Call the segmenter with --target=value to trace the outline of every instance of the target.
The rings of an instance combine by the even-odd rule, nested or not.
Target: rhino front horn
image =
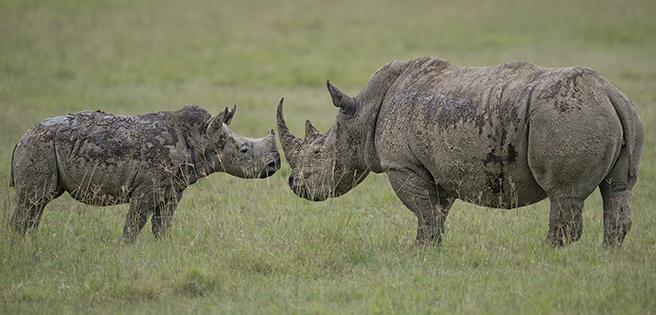
[[[333,85],[327,79],[326,84],[333,101],[334,106],[338,107],[344,110],[344,111],[348,111],[352,104],[354,103],[352,98]]]
[[[303,141],[299,138],[295,137],[289,130],[286,125],[283,114],[283,105],[284,97],[280,99],[277,109],[277,128],[282,148],[285,154],[286,159],[292,168],[296,165],[296,157],[298,156],[298,152]]]

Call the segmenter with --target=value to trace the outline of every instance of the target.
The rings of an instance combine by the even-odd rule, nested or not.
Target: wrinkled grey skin
[[[582,232],[582,209],[586,198],[599,186],[604,201],[604,245],[621,244],[632,223],[629,201],[631,189],[636,183],[643,142],[642,122],[633,103],[613,85],[588,68],[543,68],[524,61],[517,61],[490,67],[462,67],[438,58],[426,57],[415,60],[391,62],[376,71],[359,94],[352,98],[327,82],[334,105],[340,109],[333,126],[326,134],[320,134],[307,120],[305,139],[296,138],[287,129],[282,112],[282,98],[278,106],[277,125],[283,150],[292,168],[288,186],[299,196],[316,202],[344,194],[363,180],[370,171],[377,173],[385,172],[398,197],[418,218],[417,243],[441,242],[444,231],[444,223],[450,208],[456,199],[487,207],[514,208],[532,204],[546,198],[550,200],[550,221],[547,240],[558,246],[578,240]]]
[[[262,178],[272,175],[280,168],[280,159],[272,129],[265,138],[253,139],[240,136],[228,128],[236,108],[226,108],[214,117],[206,110],[196,105],[188,105],[177,111],[157,111],[135,116],[119,116],[96,111],[86,111],[45,119],[24,134],[14,148],[12,160],[10,185],[15,186],[18,198],[17,205],[11,217],[13,229],[21,233],[38,226],[45,205],[66,191],[75,199],[84,203],[103,206],[130,203],[122,237],[128,242],[133,242],[151,214],[152,232],[158,237],[164,234],[185,189],[199,179],[215,172],[225,172],[241,178]]]

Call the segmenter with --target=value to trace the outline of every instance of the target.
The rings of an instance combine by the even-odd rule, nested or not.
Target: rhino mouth
[[[281,165],[281,161],[280,157],[278,153],[275,153],[268,161],[263,167],[260,171],[258,175],[258,178],[264,178],[268,177],[272,175],[278,170],[279,170]]]
[[[295,180],[294,176],[289,176],[289,186],[292,191],[298,196],[307,200],[316,202],[320,201],[324,201],[326,198],[312,190],[310,190],[307,186],[294,184]]]

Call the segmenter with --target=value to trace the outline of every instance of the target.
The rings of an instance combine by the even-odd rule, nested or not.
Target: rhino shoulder
[[[371,76],[366,86],[354,97],[358,103],[363,103],[374,104],[374,106],[380,105],[384,97],[393,86],[420,77],[425,77],[429,79],[433,79],[440,75],[446,68],[459,67],[448,61],[440,58],[429,56],[412,60],[402,61],[395,60],[377,69]]]
[[[501,64],[501,66],[507,68],[511,69],[532,68],[541,68],[541,67],[533,63],[527,61],[521,60],[517,60],[513,61]]]
[[[199,158],[204,154],[206,143],[205,139],[208,122],[212,116],[208,111],[197,105],[187,105],[176,111],[170,112],[171,116],[166,123],[172,127],[172,132],[176,133],[176,142],[168,146],[169,152],[168,156],[174,165],[194,165]]]
[[[172,124],[178,126],[178,128],[182,128],[184,132],[202,133],[206,130],[208,122],[212,116],[208,111],[199,106],[195,105],[187,105],[182,108],[174,112],[172,112],[174,117],[172,117],[174,120]]]
[[[404,61],[398,61],[396,60],[389,63],[380,68],[371,76],[370,82],[371,84],[372,79],[381,80],[381,78],[388,80],[396,80],[404,74],[410,74],[414,76],[419,73],[423,75],[432,74],[430,75],[436,74],[447,68],[457,66],[452,63],[444,59],[430,56],[426,56],[417,59]]]

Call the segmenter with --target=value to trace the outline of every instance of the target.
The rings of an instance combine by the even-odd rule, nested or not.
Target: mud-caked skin
[[[12,158],[10,186],[15,186],[17,194],[17,205],[11,217],[12,227],[20,233],[37,227],[45,205],[66,191],[75,199],[87,204],[103,206],[130,203],[122,237],[128,242],[133,242],[151,214],[152,230],[156,237],[164,235],[185,188],[213,172],[225,172],[241,178],[265,178],[279,170],[280,162],[272,129],[265,138],[253,139],[240,136],[228,128],[236,109],[226,108],[214,117],[206,110],[196,105],[188,105],[177,111],[157,111],[135,116],[120,116],[97,111],[86,111],[45,119],[25,133],[15,146]]]
[[[344,194],[363,180],[370,171],[377,173],[385,172],[398,197],[418,218],[417,243],[441,242],[444,231],[444,222],[455,199],[489,207],[514,208],[535,203],[548,197],[550,201],[550,220],[547,240],[557,246],[578,240],[582,232],[582,210],[585,199],[599,186],[604,201],[604,245],[621,244],[632,223],[629,201],[631,189],[636,183],[644,136],[641,119],[634,105],[624,94],[595,72],[585,67],[561,68],[544,68],[521,60],[490,67],[462,67],[438,58],[424,57],[416,60],[391,62],[376,71],[359,94],[351,98],[328,82],[327,86],[334,105],[340,109],[333,126],[327,133],[321,134],[307,120],[305,139],[295,138],[287,128],[282,113],[282,98],[278,106],[277,125],[282,147],[292,170],[288,185],[297,195],[310,200],[319,201]]]

